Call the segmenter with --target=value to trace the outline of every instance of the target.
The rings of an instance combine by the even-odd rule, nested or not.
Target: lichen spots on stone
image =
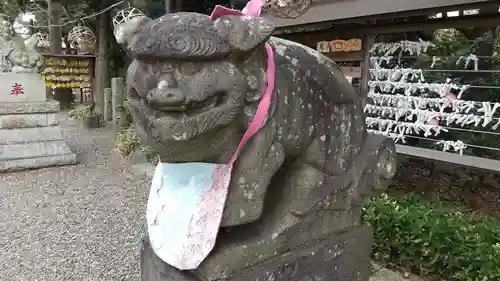
[[[322,63],[325,61],[325,57],[324,57],[317,52],[317,51],[313,49],[295,42],[286,40],[276,37],[272,37],[272,41],[276,43],[276,49],[278,52],[278,46],[282,46],[285,45],[289,48],[293,48],[304,51],[309,55],[314,58],[320,63]],[[299,53],[296,49],[294,53]]]
[[[338,163],[340,168],[343,170],[345,170],[345,162],[346,162],[344,158],[338,158],[337,164]]]
[[[240,218],[242,218],[246,216],[246,214],[244,210],[242,209],[240,209],[240,215],[239,213]]]
[[[245,190],[244,193],[245,198],[249,199],[250,200],[254,199],[254,191],[252,190]]]
[[[309,135],[313,135],[312,134],[314,130],[314,125],[310,125],[312,126],[309,126]]]
[[[322,135],[321,137],[320,135],[320,139],[323,143],[326,139],[326,135]]]
[[[307,107],[308,105],[308,109],[312,109],[312,104],[310,103],[308,103]]]
[[[280,55],[283,56],[285,56],[285,52],[287,49],[287,47],[285,45],[281,44],[275,44],[275,52]]]
[[[187,135],[188,134],[184,132],[180,135],[176,134],[172,134],[172,138],[177,141],[186,140],[188,139]]]
[[[256,90],[258,87],[258,81],[256,76],[254,75],[247,75],[246,78],[248,84],[251,89]]]
[[[160,80],[157,85],[158,90],[159,89],[163,88],[168,87],[168,84],[166,80]]]
[[[340,126],[340,131],[343,133],[347,132],[346,131],[346,124],[344,123],[343,122]]]

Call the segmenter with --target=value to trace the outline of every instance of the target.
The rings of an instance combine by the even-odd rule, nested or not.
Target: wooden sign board
[[[318,52],[322,53],[337,52],[346,52],[361,51],[362,49],[362,40],[360,39],[352,38],[354,39],[344,40],[322,41],[317,43],[317,48]]]
[[[93,70],[95,56],[86,55],[76,55],[54,54],[42,54],[45,59],[45,68],[42,74],[42,76],[45,81],[45,86],[51,88],[66,88],[89,89],[92,87]]]
[[[353,78],[361,78],[362,74],[362,70],[361,67],[341,67],[342,73],[343,71],[344,76],[349,76]]]

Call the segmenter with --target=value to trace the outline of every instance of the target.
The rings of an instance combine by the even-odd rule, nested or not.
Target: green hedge
[[[378,261],[390,267],[400,266],[410,269],[414,272],[442,278],[446,280],[471,281],[500,281],[500,218],[489,216],[481,216],[463,212],[459,209],[444,206],[438,202],[425,200],[411,194],[397,199],[384,194],[370,200],[363,208],[363,219],[374,227],[373,258]]]

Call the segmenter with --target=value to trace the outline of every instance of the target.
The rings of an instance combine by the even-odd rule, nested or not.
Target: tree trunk
[[[62,53],[62,29],[59,25],[60,25],[60,16],[62,12],[62,7],[61,2],[52,0],[47,0],[48,8],[47,12],[48,14],[49,31],[50,53],[57,54]],[[61,109],[69,108],[70,99],[67,99],[64,89],[53,89],[46,86],[46,96],[48,100],[54,99],[60,102]]]
[[[50,48],[50,52],[54,54],[58,54],[62,53],[62,29],[59,25],[60,25],[60,16],[62,12],[62,7],[61,2],[52,0],[48,0],[48,12],[49,32]]]
[[[104,96],[105,88],[110,88],[110,75],[109,50],[111,32],[110,31],[110,25],[111,19],[109,10],[103,14],[99,15],[98,21],[97,55],[95,67],[96,84],[93,93],[94,96],[93,99],[96,103],[97,107],[99,108],[100,112],[104,112]]]

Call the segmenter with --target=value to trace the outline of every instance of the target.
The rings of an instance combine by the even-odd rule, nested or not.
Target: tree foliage
[[[0,13],[3,14],[8,17],[12,20],[20,13],[23,12],[28,5],[29,2],[26,0],[0,0]]]

